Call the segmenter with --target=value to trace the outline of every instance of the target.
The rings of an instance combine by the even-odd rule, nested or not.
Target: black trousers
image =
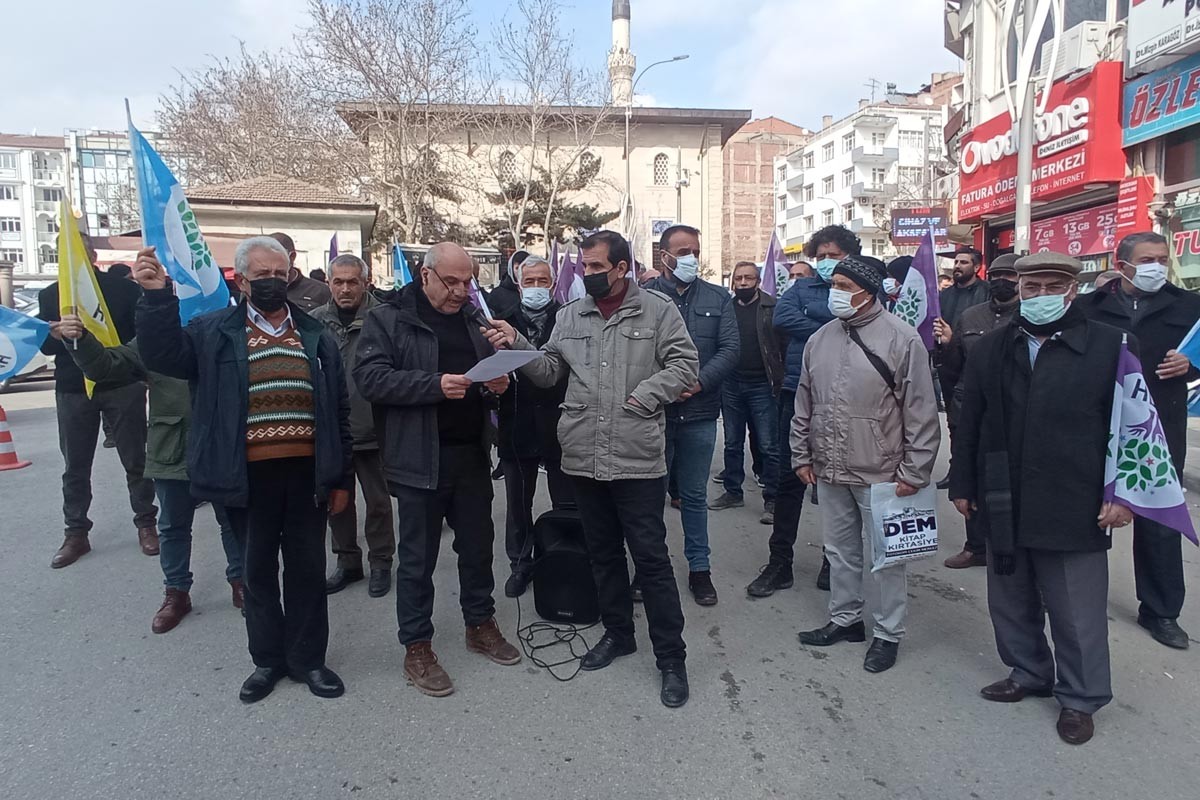
[[[626,641],[634,641],[633,607],[625,548],[626,543],[635,566],[642,591],[651,641],[658,668],[685,660],[686,649],[682,636],[684,618],[667,546],[664,518],[664,479],[602,481],[572,476],[576,500],[581,515],[603,622],[607,632]]]
[[[257,667],[286,667],[298,671],[312,670],[325,664],[329,628],[325,584],[325,535],[327,504],[315,505],[315,465],[312,457],[251,461],[248,466],[250,504],[244,508],[226,508],[235,533],[244,544],[245,611],[250,654]],[[279,554],[283,556],[283,601],[280,605]]]
[[[453,529],[453,549],[458,557],[459,593],[464,622],[471,626],[480,625],[495,615],[493,561],[494,529],[491,516],[492,487],[489,455],[477,444],[465,445],[442,445],[440,449],[438,485],[434,491],[391,485],[397,501],[398,537],[396,585],[398,637],[402,645],[431,641],[434,633],[432,618],[434,595],[433,575],[438,558],[443,520]]]
[[[93,526],[88,515],[92,499],[91,476],[102,416],[109,424],[119,458],[125,470],[130,504],[134,514],[134,524],[137,528],[154,526],[157,516],[153,481],[143,477],[147,428],[145,383],[139,382],[109,390],[96,390],[91,399],[82,393],[55,392],[60,447],[65,465],[62,481],[65,530],[66,535],[87,535]]]
[[[506,551],[512,570],[532,568],[533,528],[534,515],[532,510],[538,479],[540,459],[509,459],[501,458],[500,465],[505,481],[507,506],[506,511]],[[546,461],[547,483],[553,510],[574,506],[572,486],[561,470],[559,459]]]
[[[365,501],[364,535],[368,548],[368,562],[371,569],[391,569],[396,545],[392,514],[392,502],[384,475],[382,460],[378,449],[353,452],[353,468]],[[362,571],[362,550],[358,543],[358,516],[356,499],[354,496],[342,514],[329,516],[329,523],[333,551],[339,567],[351,571]]]
[[[795,546],[805,493],[808,488],[796,475],[792,467],[792,456],[790,442],[791,422],[795,414],[795,391],[782,390],[779,399],[779,421],[777,441],[777,466],[774,521],[769,541],[770,563],[790,568],[793,563]]]
[[[1140,603],[1139,613],[1153,618],[1176,619],[1180,614],[1185,596],[1185,586],[1182,553],[1182,535],[1176,531],[1144,518],[1135,516],[1133,535],[1133,550],[1136,593]]]

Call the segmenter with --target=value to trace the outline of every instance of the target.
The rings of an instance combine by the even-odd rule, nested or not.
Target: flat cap
[[[988,275],[1003,273],[1016,273],[1016,263],[1021,257],[1011,253],[1001,255],[992,260],[988,267],[987,271]]]
[[[1075,279],[1083,269],[1083,264],[1078,260],[1065,254],[1047,251],[1022,256],[1016,262],[1015,267],[1018,274],[1023,275],[1051,272],[1060,273]]]

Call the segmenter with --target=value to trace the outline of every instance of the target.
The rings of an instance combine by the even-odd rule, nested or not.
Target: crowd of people
[[[939,406],[947,411],[952,463],[941,488],[965,520],[966,542],[946,568],[987,567],[989,612],[1007,677],[980,690],[987,701],[1055,696],[1061,707],[1057,733],[1070,744],[1091,739],[1094,713],[1112,699],[1107,626],[1108,548],[1132,512],[1103,498],[1104,468],[1118,349],[1124,339],[1140,354],[1178,472],[1184,467],[1187,379],[1199,373],[1174,348],[1200,317],[1200,297],[1167,282],[1168,244],[1156,233],[1134,233],[1117,246],[1112,281],[1092,294],[1079,293],[1080,262],[1066,254],[1000,255],[984,268],[981,253],[964,248],[941,295],[934,350],[891,310],[912,262],[869,257],[852,231],[832,225],[813,235],[777,297],[764,291],[754,262],[736,263],[727,288],[700,278],[701,231],[679,224],[663,232],[654,269],[640,271],[623,236],[600,230],[580,242],[585,297],[561,305],[554,297],[556,268],[538,255],[517,252],[488,298],[489,317],[471,299],[478,267],[462,247],[445,241],[429,249],[412,284],[387,292],[373,291],[369,266],[356,255],[337,255],[318,280],[299,274],[293,241],[283,233],[243,240],[234,257],[236,304],[182,324],[172,283],[150,247],[141,251],[128,279],[111,270],[96,275],[123,344],[106,349],[70,314],[60,316],[57,284],[41,292],[41,317],[53,323],[44,350],[54,356],[66,535],[50,566],[67,567],[90,551],[91,462],[103,423],[124,466],[141,551],[160,560],[166,594],[151,623],[155,634],[173,630],[191,610],[191,537],[196,508],[210,502],[221,531],[233,606],[242,609],[254,671],[239,690],[242,702],[262,701],[284,676],[303,682],[319,697],[339,697],[344,683],[327,665],[328,597],[365,578],[371,597],[395,596],[404,675],[424,695],[445,696],[455,688],[433,649],[434,574],[445,524],[452,530],[466,648],[501,666],[523,659],[496,623],[492,478],[505,482],[505,596],[520,597],[534,578],[535,488],[544,472],[552,509],[578,514],[595,582],[604,634],[580,661],[589,672],[636,651],[633,603],[642,603],[666,707],[688,701],[684,612],[667,542],[666,508],[679,510],[690,597],[699,607],[718,604],[708,514],[745,506],[746,456],[762,492],[767,562],[745,591],[757,599],[794,586],[797,533],[805,497],[819,507],[824,548],[816,586],[829,592],[828,617],[798,635],[806,647],[869,641],[862,666],[874,674],[894,667],[907,626],[905,564],[874,568],[872,489],[885,483],[901,499],[932,485],[942,436]],[[1188,647],[1177,620],[1185,597],[1180,534],[1139,517],[1132,532],[1140,625],[1165,646]],[[499,349],[539,351],[515,373],[476,383],[467,372]],[[708,498],[720,419],[724,444],[717,496]],[[363,495],[364,566],[355,483]],[[325,572],[327,527],[336,566]],[[1043,634],[1048,615],[1055,648]]]

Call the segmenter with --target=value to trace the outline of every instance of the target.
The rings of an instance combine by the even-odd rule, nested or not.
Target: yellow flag
[[[60,204],[60,220],[57,244],[58,248],[60,315],[75,314],[80,317],[86,329],[106,347],[115,347],[121,343],[104,297],[100,291],[95,274],[69,203],[64,200]],[[85,379],[85,389],[88,397],[92,396],[95,382]]]

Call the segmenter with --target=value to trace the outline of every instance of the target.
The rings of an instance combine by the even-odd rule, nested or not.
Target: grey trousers
[[[988,567],[988,605],[1001,661],[1011,668],[1011,679],[1029,689],[1051,688],[1062,707],[1092,714],[1112,700],[1107,618],[1108,580],[1108,552],[1065,552],[1019,548],[1015,549],[1016,571],[1013,575],[998,576]],[[1045,637],[1045,621],[1048,614],[1054,645],[1053,654]],[[995,563],[989,553],[989,564]]]
[[[897,564],[864,577],[864,563],[868,571],[873,561],[871,491],[870,486],[854,486],[819,483],[824,530],[825,553],[830,563],[830,596],[829,609],[831,621],[844,627],[860,621],[863,615],[864,604],[870,607],[874,617],[874,637],[898,643],[904,636],[907,595],[905,564]]]
[[[92,498],[91,475],[101,422],[101,413],[110,421],[118,455],[125,471],[130,504],[134,513],[134,524],[137,528],[155,526],[157,513],[153,481],[144,477],[147,426],[146,411],[146,385],[140,382],[109,390],[96,390],[92,399],[81,393],[56,392],[56,406],[60,447],[65,463],[63,478],[63,509],[66,535],[87,535],[92,527],[88,514]]]

